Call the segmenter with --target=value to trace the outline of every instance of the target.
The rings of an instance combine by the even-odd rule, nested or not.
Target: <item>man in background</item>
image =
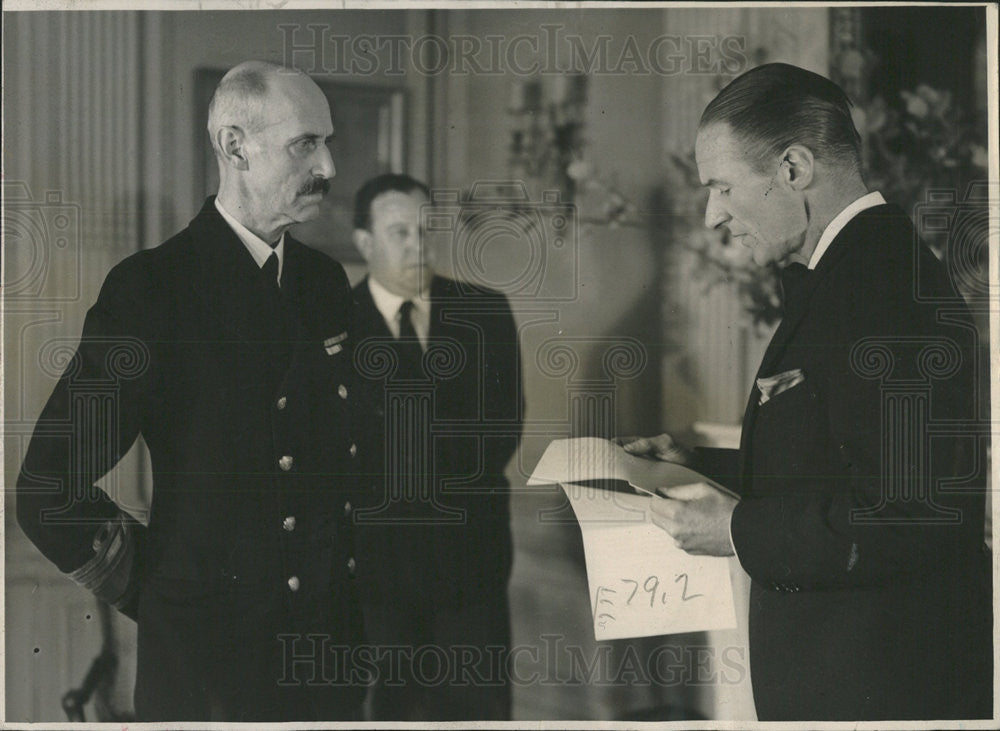
[[[981,719],[992,715],[990,556],[984,542],[984,479],[975,430],[974,327],[944,268],[918,238],[906,213],[866,188],[861,175],[861,145],[845,93],[828,79],[787,64],[769,64],[749,71],[726,86],[703,112],[696,140],[697,169],[709,195],[704,222],[711,228],[726,227],[734,240],[752,248],[756,265],[780,267],[785,314],[765,353],[744,416],[740,449],[691,451],[666,435],[625,444],[631,452],[687,463],[741,493],[739,501],[705,483],[673,488],[651,503],[653,519],[691,554],[736,555],[752,580],[749,626],[751,675],[759,720]],[[929,422],[951,426],[931,439]]]
[[[429,201],[428,187],[408,176],[391,174],[368,180],[355,195],[354,242],[368,264],[369,276],[353,289],[357,318],[352,327],[361,379],[365,379],[366,354],[388,347],[395,367],[391,373],[367,373],[373,406],[367,423],[365,448],[373,498],[371,508],[356,514],[359,548],[369,557],[370,569],[362,583],[367,636],[384,659],[371,700],[374,720],[503,720],[510,716],[510,690],[504,679],[510,628],[507,588],[512,558],[507,483],[503,470],[516,449],[521,427],[522,403],[517,330],[504,295],[437,276],[422,244],[422,209]],[[437,647],[444,653],[419,664],[421,647]],[[443,674],[438,668],[441,656],[448,659]]]
[[[344,666],[331,653],[361,643],[362,626],[355,588],[349,495],[357,472],[347,402],[351,373],[348,331],[349,287],[342,266],[286,234],[291,225],[314,218],[335,171],[326,143],[333,133],[328,101],[313,81],[300,72],[261,62],[246,62],[227,72],[216,90],[208,113],[208,129],[220,171],[220,186],[187,228],[160,246],[129,256],[108,274],[97,302],[88,312],[79,348],[40,416],[17,483],[17,517],[29,538],[67,575],[138,622],[135,710],[140,721],[302,721],[358,718],[365,688],[335,672]],[[124,456],[141,433],[150,451],[154,483],[149,525],[138,524],[93,484]]]

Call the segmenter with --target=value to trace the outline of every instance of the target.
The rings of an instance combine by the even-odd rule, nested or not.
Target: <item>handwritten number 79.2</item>
[[[649,594],[649,606],[654,607],[657,594],[660,584],[658,577],[654,575],[649,575],[642,585],[643,590]],[[676,576],[675,583],[683,582],[681,600],[686,601],[703,596],[703,594],[688,594],[688,584],[689,578],[687,573],[681,573]],[[640,585],[638,581],[622,578],[621,582],[632,585],[632,589],[626,601],[626,605],[630,605],[637,593]],[[663,592],[661,596],[661,603],[666,604],[667,600],[667,593]]]

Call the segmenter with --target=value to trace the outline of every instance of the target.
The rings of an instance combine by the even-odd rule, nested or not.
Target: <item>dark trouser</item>
[[[506,595],[493,601],[458,607],[434,607],[421,602],[402,601],[392,606],[365,606],[366,635],[377,652],[379,673],[370,693],[371,721],[508,720],[511,712],[511,694],[506,671],[511,631]]]

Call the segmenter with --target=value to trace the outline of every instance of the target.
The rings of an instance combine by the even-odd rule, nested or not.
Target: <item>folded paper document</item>
[[[694,470],[679,464],[640,457],[627,452],[619,445],[606,439],[594,438],[557,439],[550,443],[528,481],[527,485],[555,484],[596,480],[622,480],[643,492],[655,492],[657,488],[704,482],[730,494],[729,490]]]
[[[629,455],[619,445],[599,438],[554,440],[543,455],[527,484],[560,484],[567,495],[582,530],[595,635],[597,640],[637,637],[731,628],[736,626],[728,563],[725,558],[693,556],[675,546],[672,537],[649,520],[649,501],[668,498],[646,495],[659,487],[712,481],[685,467]],[[574,483],[594,480],[624,480],[645,493],[638,495]]]

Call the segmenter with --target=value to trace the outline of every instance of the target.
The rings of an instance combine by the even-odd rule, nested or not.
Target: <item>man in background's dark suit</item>
[[[432,257],[422,255],[422,206],[428,203],[427,187],[406,175],[384,175],[366,182],[355,199],[355,243],[369,265],[369,276],[354,288],[356,319],[353,326],[360,378],[368,374],[370,404],[364,445],[371,482],[371,504],[355,516],[359,547],[369,558],[370,570],[361,584],[368,641],[383,652],[379,681],[372,690],[373,720],[445,720],[510,718],[510,689],[504,680],[510,636],[507,588],[512,558],[507,483],[503,472],[519,440],[522,408],[517,333],[509,306],[503,294],[434,276]],[[379,351],[394,361],[394,372],[382,372]]]
[[[653,519],[692,554],[736,555],[752,580],[749,631],[751,674],[759,720],[832,720],[980,718],[992,715],[990,556],[984,542],[984,480],[975,430],[974,331],[967,309],[952,288],[944,268],[918,239],[906,213],[865,188],[859,172],[860,143],[845,94],[827,79],[791,66],[771,63],[736,78],[704,111],[695,145],[699,174],[710,191],[705,225],[728,228],[732,237],[751,247],[756,264],[780,266],[785,314],[764,356],[745,413],[740,450],[688,450],[666,435],[625,445],[630,451],[691,464],[742,494],[739,502],[706,484],[664,490],[669,499],[652,501]],[[947,428],[931,439],[930,422]]]
[[[220,170],[220,186],[187,228],[160,246],[131,255],[108,274],[97,302],[88,313],[79,349],[40,416],[17,485],[17,516],[27,535],[63,572],[138,622],[135,710],[140,721],[279,721],[359,718],[365,685],[336,674],[343,666],[329,648],[357,646],[362,639],[362,621],[355,586],[349,498],[358,469],[348,416],[348,389],[352,390],[348,330],[350,288],[341,265],[284,233],[293,223],[314,218],[335,169],[325,142],[333,132],[328,102],[314,82],[300,72],[249,61],[227,72],[213,96],[208,125]],[[154,483],[148,527],[133,520],[93,484],[123,456],[141,433],[150,451]]]

